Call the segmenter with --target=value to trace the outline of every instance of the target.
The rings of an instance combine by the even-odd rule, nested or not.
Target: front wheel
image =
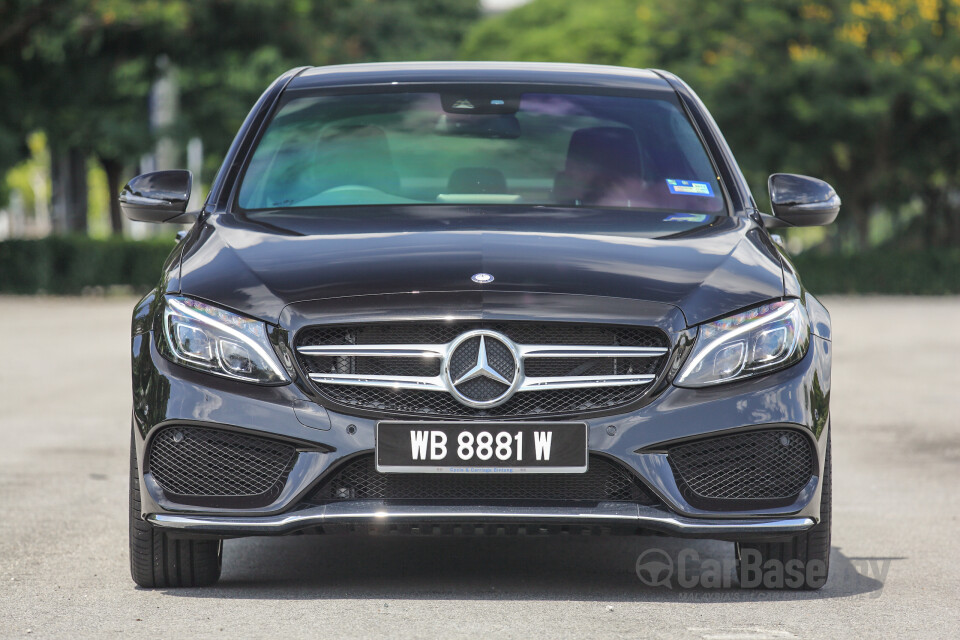
[[[829,433],[828,438],[821,496],[820,522],[804,533],[781,542],[737,543],[736,548],[738,576],[742,588],[760,588],[817,590],[826,583],[828,577],[831,536],[832,486],[831,475],[831,447]]]
[[[215,584],[220,577],[222,560],[222,540],[194,540],[179,538],[171,538],[168,534],[141,518],[140,488],[135,443],[131,436],[130,482],[129,497],[129,539],[131,576],[138,586],[149,588],[195,587]]]

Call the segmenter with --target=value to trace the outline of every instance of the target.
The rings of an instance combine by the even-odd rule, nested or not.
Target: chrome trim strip
[[[579,376],[539,377],[525,377],[517,390],[519,392],[545,390],[579,388],[591,388],[621,386],[629,386],[647,384],[655,380],[655,375],[646,374],[642,375]]]
[[[628,503],[600,503],[595,507],[495,507],[389,505],[378,501],[351,501],[318,506],[278,515],[229,517],[168,514],[151,514],[145,519],[158,527],[213,534],[282,534],[326,524],[383,524],[432,522],[463,523],[500,522],[627,525],[681,534],[711,536],[737,534],[786,534],[803,532],[816,524],[810,517],[711,519],[683,517],[658,508]]]
[[[316,373],[309,374],[310,379],[317,383],[402,389],[437,391],[447,391],[447,387],[439,376],[433,377],[403,376],[375,375],[336,374],[330,373],[321,374]]]
[[[379,345],[310,345],[298,347],[296,351],[309,356],[385,357],[416,357],[441,358],[449,348],[449,344],[421,344],[401,345],[381,344]],[[635,358],[658,357],[667,353],[668,348],[652,347],[627,347],[528,345],[517,344],[517,350],[522,358]]]
[[[633,358],[658,357],[667,353],[668,348],[642,347],[614,347],[590,346],[522,345],[518,343],[517,347],[522,358]]]
[[[311,373],[309,379],[321,384],[329,384],[372,387],[432,391],[449,391],[441,377],[430,377],[351,374]],[[595,388],[619,386],[645,385],[655,380],[655,376],[650,374],[638,375],[532,377],[523,377],[516,392],[581,388]]]
[[[306,346],[297,347],[297,351],[308,356],[336,356],[359,357],[407,357],[442,358],[446,352],[446,345],[434,345],[422,344],[418,345],[341,345]]]

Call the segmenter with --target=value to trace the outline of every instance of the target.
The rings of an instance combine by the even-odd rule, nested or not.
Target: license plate
[[[455,473],[584,473],[587,469],[587,426],[583,423],[530,423],[381,422],[377,424],[376,467],[379,472]]]

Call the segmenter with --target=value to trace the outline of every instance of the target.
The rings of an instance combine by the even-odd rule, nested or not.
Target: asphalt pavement
[[[143,637],[518,638],[705,638],[719,640],[774,638],[939,638],[960,636],[960,546],[957,539],[960,504],[960,298],[826,298],[835,326],[832,408],[834,459],[834,522],[831,579],[821,591],[805,593],[741,590],[733,579],[733,544],[652,537],[425,538],[304,536],[226,541],[222,582],[213,588],[151,591],[137,588],[129,577],[126,516],[130,399],[128,343],[132,299],[0,297],[0,637],[110,637],[136,634]],[[653,587],[636,574],[637,557],[651,548],[674,564],[675,578]]]

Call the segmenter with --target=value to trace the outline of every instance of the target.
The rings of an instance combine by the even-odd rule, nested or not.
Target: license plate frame
[[[376,426],[375,458],[376,470],[382,473],[464,473],[468,474],[555,473],[584,473],[588,470],[589,451],[588,442],[589,430],[585,422],[538,422],[390,421],[379,421]],[[476,451],[478,436],[483,432],[491,433],[493,452],[487,460],[479,458]],[[500,458],[497,452],[497,435],[505,432],[511,437],[511,455],[506,459]],[[459,436],[465,431],[473,435],[473,455],[465,460],[461,457]],[[433,432],[445,433],[445,455],[441,458],[433,457]],[[427,432],[425,449],[419,446],[423,443],[423,432]],[[518,460],[516,454],[517,442],[522,450]],[[424,453],[424,458],[419,460],[414,457]],[[418,431],[416,439],[410,434]],[[541,455],[537,460],[538,448]]]

